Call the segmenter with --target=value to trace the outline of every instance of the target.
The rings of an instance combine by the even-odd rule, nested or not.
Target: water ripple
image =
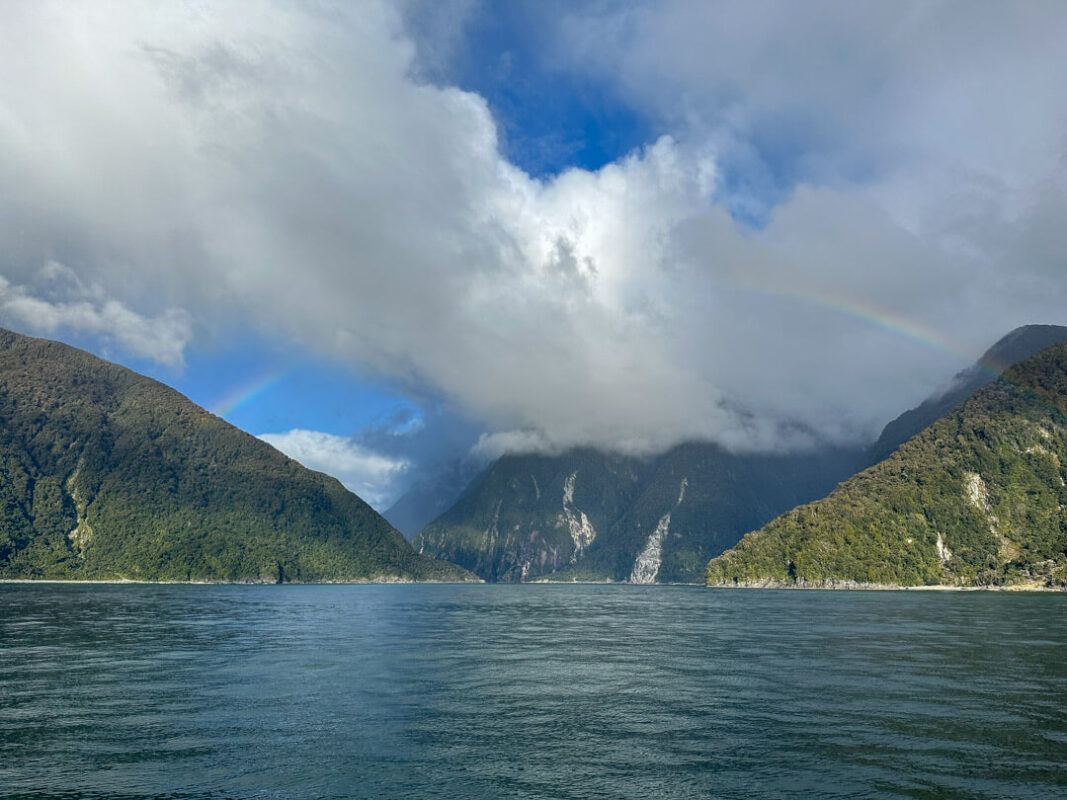
[[[1062,596],[1030,595],[713,591],[690,587],[561,586],[376,586],[270,587],[0,585],[0,797],[57,800],[229,800],[380,797],[469,798],[1006,798],[1067,796],[1067,633]]]

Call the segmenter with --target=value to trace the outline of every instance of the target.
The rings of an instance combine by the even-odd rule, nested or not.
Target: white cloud
[[[396,497],[395,481],[409,466],[405,460],[388,457],[362,447],[349,438],[316,431],[295,429],[284,433],[263,433],[258,437],[310,469],[323,472],[335,477],[374,508],[380,510],[387,508]]]
[[[121,302],[108,296],[101,285],[84,285],[71,270],[55,261],[48,261],[39,272],[36,287],[17,285],[0,276],[0,320],[35,333],[52,334],[62,330],[92,334],[117,344],[127,353],[151,359],[159,363],[176,367],[184,364],[183,351],[192,336],[191,321],[186,311],[171,308],[152,318],[145,317],[131,310]]]
[[[264,2],[210,5],[9,3],[0,33],[0,236],[0,273],[24,286],[45,257],[77,265],[78,278],[150,321],[167,320],[168,308],[189,308],[203,323],[245,322],[375,372],[402,388],[427,389],[495,431],[533,432],[485,439],[554,447],[587,443],[642,449],[700,436],[738,447],[772,447],[797,431],[790,418],[835,439],[866,433],[922,396],[1014,324],[1067,321],[1061,239],[1067,180],[1062,166],[1067,98],[1055,82],[1067,69],[1062,43],[1067,14],[1055,3],[1016,15],[1006,4],[825,5],[819,14],[789,2],[762,13],[738,4],[665,3],[619,10],[613,3],[562,15],[560,47],[576,68],[610,73],[621,96],[674,133],[596,172],[572,170],[545,181],[534,180],[501,157],[495,121],[481,96],[417,81],[413,45],[391,3],[285,5]],[[757,231],[737,225],[723,206],[726,169],[782,131],[802,179]],[[115,328],[123,315],[92,306]]]
[[[488,462],[496,459],[506,453],[522,453],[535,452],[550,453],[554,451],[553,443],[549,440],[539,431],[531,431],[513,430],[481,435],[471,449],[471,454]]]

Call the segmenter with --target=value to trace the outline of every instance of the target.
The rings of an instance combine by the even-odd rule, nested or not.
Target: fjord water
[[[501,585],[275,586],[11,585],[0,585],[0,796],[22,798],[448,798],[1067,797],[1067,596],[1046,594],[738,591],[680,587]]]

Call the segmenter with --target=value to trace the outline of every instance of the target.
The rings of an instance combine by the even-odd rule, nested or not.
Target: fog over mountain
[[[481,4],[297,3],[263,1],[210,4],[0,2],[0,323],[36,333],[89,333],[121,351],[179,366],[188,348],[213,341],[234,325],[285,339],[412,398],[433,398],[475,423],[482,455],[589,445],[640,453],[699,438],[739,450],[790,448],[810,442],[871,439],[888,419],[921,400],[1006,331],[1022,323],[1067,323],[1067,92],[1067,7],[1058,3],[578,3],[521,4],[550,74],[589,81],[651,131],[641,146],[611,162],[542,173],[522,167],[506,113],[469,87],[461,59],[471,31],[492,9]],[[479,66],[487,75],[506,68],[503,60]]]

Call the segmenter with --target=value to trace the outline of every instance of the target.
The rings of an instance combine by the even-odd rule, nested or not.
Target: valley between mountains
[[[792,454],[736,454],[710,443],[688,442],[650,460],[577,449],[559,456],[513,455],[499,459],[444,513],[423,528],[414,540],[420,552],[464,566],[488,581],[619,581],[770,585],[935,584],[939,585],[1060,584],[1067,541],[1060,459],[1067,459],[1058,415],[1067,397],[1067,376],[1052,347],[1067,340],[1067,327],[1034,325],[1016,329],[994,345],[976,364],[956,376],[945,390],[887,424],[877,441],[864,448],[818,447]],[[902,488],[882,476],[897,466],[939,487],[938,494],[925,489],[901,499]],[[945,449],[959,439],[1002,442],[979,452]],[[1034,407],[1021,401],[1033,381],[1044,382],[1046,399]],[[800,539],[783,534],[793,520],[806,519]],[[971,398],[969,417],[960,421],[957,409]],[[830,514],[814,502],[829,494]],[[979,422],[974,403],[987,409]],[[895,539],[886,539],[888,530],[903,532]],[[799,561],[790,554],[804,543]]]
[[[498,459],[468,483],[443,478],[428,495],[424,486],[394,505],[414,543],[335,479],[312,471],[211,414],[164,385],[60,343],[0,330],[0,579],[274,582],[409,581],[699,583],[721,586],[857,587],[908,586],[1056,588],[1067,585],[1067,328],[1035,325],[1014,330],[938,394],[889,423],[877,441],[866,446],[818,446],[792,453],[735,453],[708,442],[684,442],[655,457],[636,457],[582,447],[558,455],[510,454]]]

